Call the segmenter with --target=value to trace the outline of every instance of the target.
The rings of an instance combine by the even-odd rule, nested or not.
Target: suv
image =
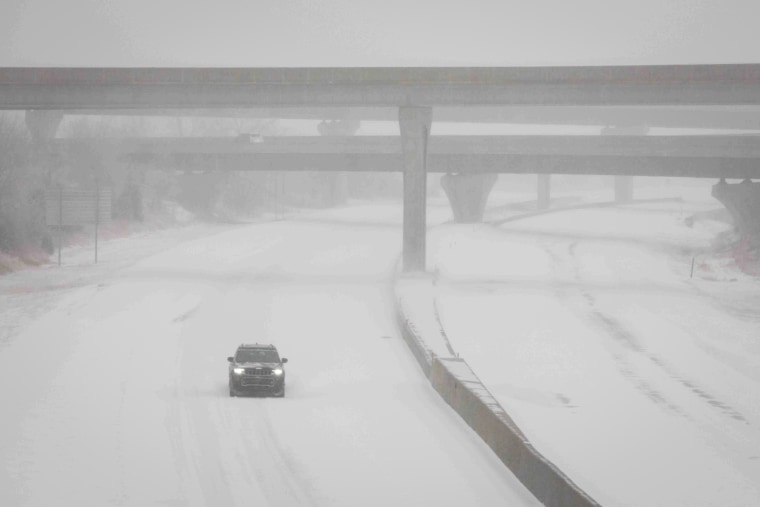
[[[285,394],[285,372],[283,365],[287,362],[287,358],[280,358],[277,350],[273,345],[257,344],[241,344],[233,357],[228,357],[229,367],[229,395],[233,397],[243,394],[268,394],[283,398]]]

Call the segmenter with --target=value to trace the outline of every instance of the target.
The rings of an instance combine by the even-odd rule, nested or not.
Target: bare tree
[[[29,241],[40,234],[43,224],[39,223],[41,211],[35,207],[41,205],[39,197],[34,195],[35,185],[38,176],[30,165],[31,156],[30,141],[21,117],[10,114],[1,114],[0,119],[0,250],[7,252],[17,252]]]

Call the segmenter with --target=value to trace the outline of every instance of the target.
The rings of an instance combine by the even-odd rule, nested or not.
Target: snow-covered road
[[[731,228],[724,221],[698,220],[689,226],[688,216],[711,216],[710,210],[721,209],[705,185],[682,200],[658,200],[623,206],[568,210],[490,226],[446,226],[435,229],[431,239],[431,265],[439,272],[437,307],[452,347],[468,362],[538,449],[603,505],[759,505],[760,498],[760,289],[756,280],[739,273],[729,258],[720,259],[709,249],[718,234]],[[694,254],[696,268],[691,279],[691,259]]]
[[[194,505],[259,503],[265,505],[467,505],[535,504],[534,500],[468,427],[437,397],[398,335],[391,310],[389,281],[400,249],[400,207],[373,204],[305,214],[296,220],[223,228],[213,234],[205,227],[104,243],[100,265],[90,265],[91,251],[68,252],[69,265],[16,273],[0,278],[0,505]],[[465,359],[540,451],[602,505],[757,505],[760,500],[760,286],[710,246],[729,228],[705,184],[666,187],[659,184],[649,196],[667,198],[623,206],[590,206],[487,225],[441,225],[451,214],[441,199],[429,202],[428,266],[438,283],[422,295],[438,313],[453,349]],[[226,358],[240,342],[273,341],[289,359],[286,399],[229,399],[226,390]],[[511,195],[509,203],[529,200],[527,195]]]
[[[236,227],[144,253],[140,262],[122,261],[110,267],[107,249],[98,267],[79,265],[16,273],[2,280],[0,363],[0,506],[203,505],[536,505],[536,501],[479,439],[434,392],[396,332],[388,283],[400,249],[399,208],[394,206],[393,219],[342,225],[319,220],[282,222]],[[287,398],[228,398],[226,359],[240,342],[274,342],[289,361]],[[139,248],[132,250],[132,258],[140,258]],[[343,211],[355,219],[357,210]]]

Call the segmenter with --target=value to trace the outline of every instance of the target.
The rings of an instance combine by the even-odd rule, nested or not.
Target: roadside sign
[[[70,226],[100,223],[107,223],[111,221],[111,189],[104,189],[99,191],[79,190],[54,190],[46,192],[46,224],[52,226]]]
[[[112,197],[110,189],[102,189],[98,186],[96,190],[73,190],[60,188],[56,190],[51,190],[46,193],[46,225],[58,227],[58,264],[61,265],[61,227],[95,224],[95,261],[97,265],[98,255],[98,228],[100,224],[111,222]]]

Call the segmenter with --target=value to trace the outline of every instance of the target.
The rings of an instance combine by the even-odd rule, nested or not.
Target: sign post
[[[51,226],[58,226],[58,264],[61,264],[61,240],[64,226],[77,226],[94,224],[95,230],[95,263],[98,263],[98,231],[100,224],[110,222],[111,218],[111,189],[101,189],[98,181],[95,190],[83,190],[63,189],[60,185],[57,191],[49,191],[46,196],[46,223]]]
[[[58,219],[59,217],[58,226],[58,265],[61,266],[61,253],[62,231],[63,207],[62,187],[59,183],[59,212]]]
[[[100,193],[99,180],[96,180],[96,193],[95,198],[96,202],[95,211],[95,248],[94,263],[97,264],[98,260],[98,228],[99,224],[100,204]]]

